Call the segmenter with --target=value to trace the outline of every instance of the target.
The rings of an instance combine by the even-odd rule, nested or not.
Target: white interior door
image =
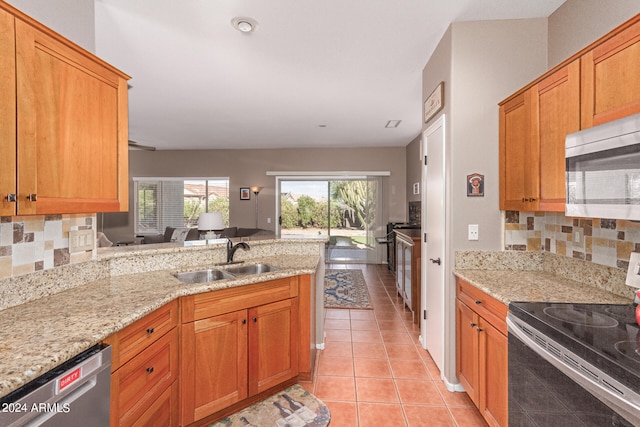
[[[423,231],[426,235],[426,242],[422,241],[422,263],[423,271],[421,287],[422,293],[422,308],[424,312],[421,318],[421,332],[420,341],[427,350],[442,373],[444,366],[444,331],[445,245],[445,145],[445,116],[443,115],[424,132],[422,141],[424,154],[427,158],[427,164],[423,166],[422,179],[423,184],[422,210],[425,214],[423,224]]]

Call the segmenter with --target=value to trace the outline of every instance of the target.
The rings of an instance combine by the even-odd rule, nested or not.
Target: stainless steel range
[[[635,318],[633,305],[612,305],[537,303],[510,303],[508,317],[509,339],[509,426],[640,426],[640,329]]]

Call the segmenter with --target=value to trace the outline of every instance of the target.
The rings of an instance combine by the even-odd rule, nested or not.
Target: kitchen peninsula
[[[233,289],[250,289],[255,284],[287,282],[295,283],[296,313],[299,333],[295,341],[299,348],[299,377],[311,376],[317,342],[318,331],[322,329],[322,305],[315,304],[323,290],[324,264],[323,253],[324,239],[263,239],[249,242],[250,250],[237,252],[236,259],[246,264],[262,263],[275,267],[275,271],[257,274],[243,275],[216,281],[192,284],[183,283],[172,274],[200,268],[226,268],[226,240],[199,242],[190,245],[173,243],[154,245],[120,247],[99,250],[95,260],[83,264],[68,266],[59,275],[48,272],[39,272],[5,281],[6,289],[0,289],[0,303],[4,309],[0,311],[0,398],[92,346],[105,340],[137,321],[172,302],[179,304],[183,298]],[[68,277],[70,283],[52,283]],[[22,300],[16,300],[16,292]]]

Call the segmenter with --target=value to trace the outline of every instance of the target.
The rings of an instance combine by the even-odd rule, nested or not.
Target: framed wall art
[[[424,122],[426,123],[438,113],[444,106],[444,82],[441,82],[433,91],[427,98],[424,102]]]
[[[250,188],[246,187],[241,187],[240,190],[240,200],[250,200]]]
[[[472,173],[474,174],[467,175],[467,197],[484,197],[484,175],[476,173]]]

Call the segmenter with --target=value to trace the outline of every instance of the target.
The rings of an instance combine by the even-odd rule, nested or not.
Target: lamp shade
[[[198,221],[198,230],[209,231],[216,230],[220,230],[224,229],[224,225],[221,212],[209,212],[205,213],[200,213]]]

